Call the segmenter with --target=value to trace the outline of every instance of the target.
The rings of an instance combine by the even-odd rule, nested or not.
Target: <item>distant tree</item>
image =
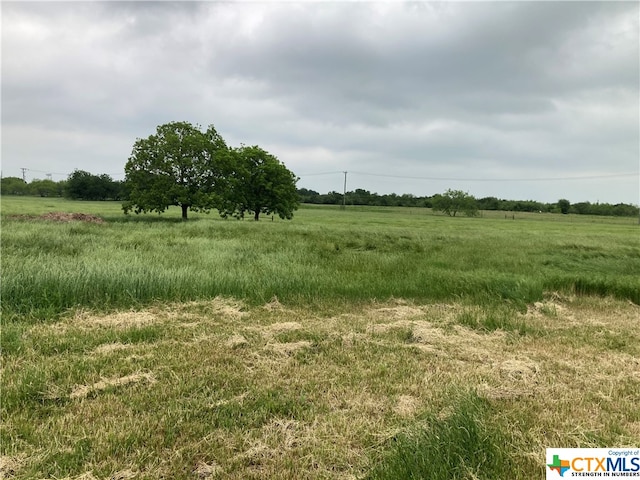
[[[399,197],[398,202],[399,206],[410,207],[415,207],[419,205],[419,198],[411,194],[403,194]]]
[[[372,201],[373,197],[378,195],[374,194],[372,195],[370,191],[359,188],[351,192],[347,192],[347,203],[354,205],[369,205],[373,204]]]
[[[129,185],[124,181],[113,181],[114,189],[114,200],[122,201],[125,200],[125,201],[129,199]]]
[[[456,216],[457,212],[462,212],[469,216],[474,216],[477,214],[478,210],[476,199],[471,195],[460,190],[454,190],[448,189],[443,195],[435,195],[432,200],[433,209],[437,211],[441,211],[451,216]]]
[[[62,197],[64,197],[67,189],[67,180],[61,180],[57,182],[56,181],[57,187],[57,196]]]
[[[253,213],[254,220],[258,221],[261,213],[266,215],[277,214],[282,218],[291,219],[299,204],[299,197],[296,187],[297,177],[290,171],[274,156],[257,146],[242,146],[233,150],[234,162],[225,182],[226,186],[222,198],[220,212],[223,217],[232,216],[243,219],[245,212]]]
[[[429,208],[433,208],[433,196],[425,196],[423,200],[424,207]]]
[[[343,194],[335,191],[331,191],[325,195],[321,195],[321,203],[327,205],[342,205],[343,201]]]
[[[25,195],[29,193],[29,189],[28,185],[22,178],[16,177],[3,177],[0,182],[0,193],[3,195]]]
[[[101,200],[117,200],[119,187],[118,186],[118,182],[114,181],[108,174],[102,174],[97,176],[96,184],[98,189],[100,193]]]
[[[528,200],[524,201],[513,201],[509,202],[510,204],[511,210],[518,212],[537,212],[546,211],[547,207],[543,204],[532,200]]]
[[[569,200],[564,199],[560,199],[557,203],[558,208],[562,214],[568,214],[570,210],[571,204]]]
[[[597,202],[597,203],[591,205],[590,211],[587,213],[594,215],[599,215],[608,216],[613,214],[613,208],[610,204],[606,203],[601,203]]]
[[[114,192],[113,180],[110,176],[105,174],[99,175],[94,175],[85,171],[76,169],[67,179],[65,189],[65,196],[72,199],[83,200],[106,200],[114,198],[113,192]]]
[[[58,188],[62,187],[65,197],[78,200],[100,201],[117,199],[118,185],[108,174],[94,175],[85,171],[76,169],[68,178],[66,182],[60,182]]]
[[[395,194],[384,194],[386,195],[379,196],[376,200],[376,205],[379,206],[391,206],[394,204],[395,200]]]
[[[615,216],[639,216],[639,208],[628,204],[621,203],[613,206],[612,209],[612,214]]]
[[[310,204],[320,203],[320,194],[316,191],[304,188],[297,189],[301,204],[302,203],[312,203]]]
[[[187,122],[171,122],[157,127],[156,134],[144,139],[138,139],[134,144],[132,153],[125,167],[126,181],[129,192],[129,200],[123,204],[123,212],[128,213],[132,210],[136,213],[155,211],[162,214],[171,205],[181,206],[182,219],[186,221],[188,210],[208,212],[212,208],[216,207],[219,200],[218,192],[224,168],[229,160],[229,150],[225,142],[212,125],[204,132]]]
[[[477,202],[479,209],[484,210],[499,210],[501,206],[501,202],[498,198],[494,197],[485,197],[477,200]]]
[[[63,192],[62,185],[57,182],[47,179],[43,180],[37,179],[33,179],[29,184],[29,191],[32,195],[36,195],[42,197],[55,197],[60,196]]]
[[[84,199],[93,191],[92,180],[93,175],[86,171],[76,169],[68,178],[66,183],[65,196],[71,199]]]
[[[591,213],[591,206],[590,202],[580,202],[572,205],[571,206],[571,210],[573,213],[582,214],[587,214]]]

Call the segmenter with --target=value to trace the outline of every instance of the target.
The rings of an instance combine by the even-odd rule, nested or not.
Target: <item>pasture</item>
[[[2,201],[2,418],[0,474],[8,478],[284,478],[402,478],[415,471],[429,478],[541,478],[544,474],[544,447],[635,446],[640,445],[640,228],[634,219],[492,212],[478,218],[448,218],[425,209],[302,207],[290,221],[266,218],[259,222],[224,220],[211,212],[181,223],[178,208],[163,215],[123,216],[119,204],[4,197]],[[48,212],[75,212],[99,216],[100,221],[60,221],[37,218]]]

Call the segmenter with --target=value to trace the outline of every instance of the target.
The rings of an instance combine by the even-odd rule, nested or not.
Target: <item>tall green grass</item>
[[[388,443],[387,450],[366,478],[372,480],[419,479],[442,480],[488,480],[512,478],[526,478],[524,465],[519,465],[507,455],[509,441],[508,436],[490,419],[488,402],[474,394],[469,394],[456,401],[453,407],[453,411],[449,416],[439,417],[432,414],[409,431],[397,435]]]
[[[517,308],[541,298],[546,290],[556,290],[583,294],[610,295],[640,303],[640,240],[638,226],[627,222],[595,224],[590,221],[546,221],[533,215],[518,221],[490,218],[447,218],[419,209],[364,209],[302,208],[293,221],[247,221],[223,220],[215,215],[195,215],[193,220],[181,223],[173,210],[165,218],[156,215],[124,217],[117,204],[35,199],[2,199],[2,312],[5,318],[49,319],[73,308],[111,309],[136,307],[159,301],[182,301],[223,295],[237,297],[256,305],[277,296],[280,300],[296,304],[327,304],[399,297],[424,301],[462,301],[479,304],[508,303]],[[103,211],[104,224],[17,219],[8,215],[72,209],[94,214]]]

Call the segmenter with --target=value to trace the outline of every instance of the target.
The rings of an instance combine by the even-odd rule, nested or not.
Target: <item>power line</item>
[[[301,177],[316,176],[329,175],[342,174],[345,172],[343,171],[334,171],[330,172],[325,172],[313,173],[303,174],[297,175]]]
[[[36,173],[42,173],[46,175],[49,179],[51,175],[68,176],[72,174],[70,173],[52,172],[48,171],[44,171],[35,169],[27,168],[20,168],[23,172],[23,178],[26,171]],[[123,172],[118,172],[116,173],[108,173],[105,175],[112,176],[121,176],[126,174]]]
[[[631,172],[615,174],[584,176],[550,177],[522,178],[471,178],[449,177],[429,177],[385,174],[354,171],[349,172],[357,175],[390,178],[435,181],[485,182],[529,182],[552,181],[575,181],[636,176],[640,176],[640,172]],[[45,171],[27,168],[21,168],[24,178],[26,171],[45,174],[50,178],[51,175],[69,176],[71,173],[66,173]],[[330,175],[345,174],[345,171],[328,171],[326,172],[317,172],[301,174],[297,175],[301,177],[321,176]],[[105,175],[114,176],[121,176],[125,174],[124,172],[118,172],[116,173],[108,173]]]
[[[22,170],[25,170],[31,172],[39,173],[43,173],[49,175],[61,175],[65,176],[69,174],[64,173],[54,172],[37,170],[28,168],[26,168]]]
[[[482,182],[525,182],[548,181],[563,181],[613,178],[631,176],[639,176],[640,172],[627,173],[603,175],[589,176],[561,177],[518,178],[466,178],[444,177],[427,177],[407,176],[369,173],[354,171],[350,171],[350,173],[367,176],[372,176],[388,178],[410,179],[419,180],[444,181]]]
[[[631,172],[615,174],[584,176],[554,177],[518,178],[471,178],[449,177],[429,177],[383,174],[354,171],[350,171],[350,173],[358,175],[379,177],[386,178],[411,179],[418,180],[443,181],[483,182],[525,182],[548,181],[565,181],[615,178],[633,176],[640,176],[640,172]],[[344,171],[333,171],[331,172],[324,172],[301,174],[297,176],[301,177],[344,174]]]

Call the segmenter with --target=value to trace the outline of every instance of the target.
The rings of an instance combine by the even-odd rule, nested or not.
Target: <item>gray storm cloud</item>
[[[259,144],[277,156],[301,177],[300,186],[323,192],[341,189],[341,171],[351,171],[350,186],[385,193],[435,194],[449,188],[461,188],[475,195],[551,201],[561,199],[639,203],[640,85],[639,21],[640,6],[634,2],[361,3],[204,3],[182,2],[26,3],[2,2],[2,167],[4,176],[18,176],[21,167],[37,172],[70,173],[75,167],[97,173],[120,174],[136,138],[149,136],[158,124],[180,119],[203,125],[213,123],[231,145]],[[551,177],[568,180],[535,181]],[[426,180],[447,177],[462,180]]]

